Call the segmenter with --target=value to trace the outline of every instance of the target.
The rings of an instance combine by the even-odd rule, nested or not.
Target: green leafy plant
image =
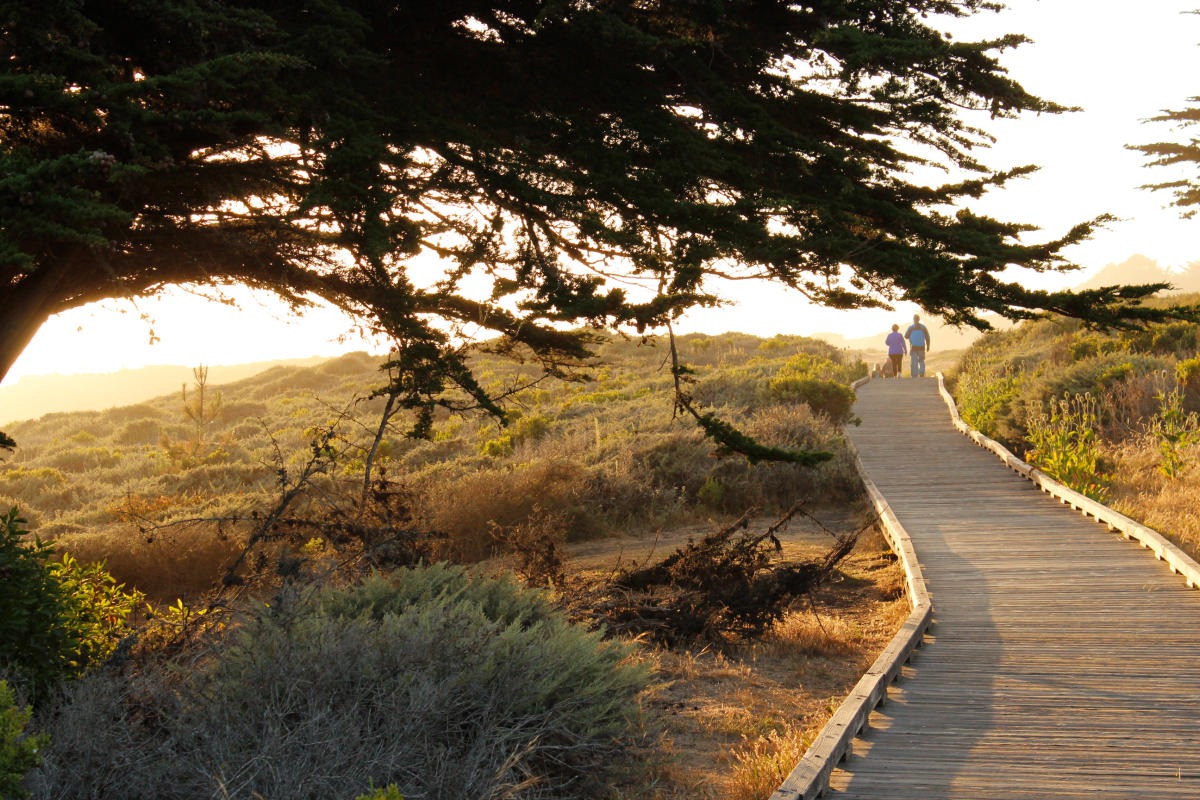
[[[1150,425],[1150,431],[1157,443],[1161,459],[1157,469],[1164,475],[1174,478],[1180,476],[1190,461],[1184,453],[1188,448],[1200,442],[1200,420],[1195,412],[1186,412],[1182,406],[1182,393],[1178,390],[1154,395],[1160,405],[1159,412]]]
[[[700,504],[706,508],[713,510],[719,510],[724,500],[725,494],[724,488],[716,478],[710,475],[706,479],[698,491],[697,499]]]
[[[357,796],[354,800],[405,800],[404,795],[400,791],[396,784],[389,784],[388,786],[371,790],[367,793]]]
[[[16,506],[0,519],[0,665],[28,686],[38,696],[56,682],[80,674],[104,659],[128,630],[128,617],[141,598],[139,593],[128,593],[98,564],[81,564],[67,554],[55,562],[53,548],[35,536],[29,539]]]
[[[997,375],[988,369],[975,368],[967,368],[960,371],[955,389],[955,397],[962,419],[985,434],[993,437],[998,435],[1001,418],[1008,416],[1012,402],[1018,398],[1023,382],[1023,375],[1014,371],[1011,367]]]
[[[48,746],[49,738],[43,734],[30,734],[25,731],[33,711],[27,706],[23,708],[17,705],[13,692],[6,682],[0,680],[0,798],[25,798],[30,795],[22,786],[22,779],[27,772],[42,763],[39,751]]]
[[[1110,492],[1106,484],[1108,479],[1100,468],[1101,461],[1096,431],[1098,402],[1094,396],[1086,394],[1068,396],[1051,403],[1049,411],[1039,410],[1029,417],[1027,440],[1032,447],[1027,456],[1029,461],[1074,490],[1100,502],[1107,500]]]
[[[1200,356],[1195,356],[1176,363],[1176,375],[1179,382],[1182,386],[1190,388],[1200,387]]]

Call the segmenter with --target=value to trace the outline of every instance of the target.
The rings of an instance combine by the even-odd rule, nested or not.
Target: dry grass
[[[662,347],[611,337],[600,344],[594,379],[586,382],[545,381],[512,399],[508,428],[483,415],[438,416],[433,441],[417,442],[403,435],[413,420],[398,417],[381,442],[375,463],[411,493],[413,526],[440,537],[436,557],[472,562],[495,553],[494,525],[507,530],[528,520],[534,506],[564,519],[567,541],[690,523],[712,513],[737,513],[751,506],[766,510],[787,508],[796,497],[820,497],[831,503],[852,499],[861,491],[838,427],[803,404],[775,404],[766,390],[773,376],[797,354],[850,362],[850,356],[822,342],[792,336],[763,340],[738,333],[716,337],[684,336],[678,342],[685,360],[697,369],[697,393],[708,409],[771,445],[830,451],[837,457],[812,469],[786,463],[751,465],[741,458],[721,458],[691,422],[673,418],[669,373],[663,369]],[[373,440],[382,400],[354,403],[383,379],[371,357],[356,353],[304,369],[277,369],[221,388],[223,410],[202,443],[188,441],[193,434],[176,393],[125,409],[54,415],[5,427],[21,446],[0,465],[0,510],[17,504],[35,532],[86,560],[104,558],[123,581],[162,601],[203,590],[222,575],[232,549],[215,523],[182,529],[169,545],[147,544],[141,527],[184,519],[246,516],[271,507],[278,496],[281,468],[293,481],[311,456],[314,436],[338,419],[331,445],[344,452],[308,497],[328,506],[330,489],[355,491],[363,472],[363,447]],[[482,354],[472,362],[482,383],[495,392],[536,379],[538,367]],[[178,458],[171,441],[196,453]]]
[[[1194,450],[1190,454],[1191,466],[1175,479],[1162,474],[1157,468],[1160,457],[1153,443],[1143,438],[1129,441],[1114,450],[1112,454],[1115,465],[1113,472],[1118,478],[1113,481],[1111,506],[1122,513],[1159,531],[1172,540],[1193,558],[1200,560],[1200,466],[1196,465],[1200,454]]]
[[[903,574],[878,534],[864,535],[834,582],[821,588],[809,602],[800,600],[795,609],[760,641],[726,647],[676,650],[646,645],[647,656],[653,660],[659,684],[643,698],[648,709],[661,719],[665,731],[656,749],[642,756],[654,766],[652,783],[629,788],[620,796],[672,800],[699,798],[754,800],[767,797],[792,769],[813,737],[902,623],[909,610],[902,591]],[[611,568],[616,556],[639,562],[664,553],[711,527],[679,529],[654,537],[612,542],[586,542],[572,548],[574,569],[595,573]],[[785,556],[796,558],[814,557],[828,549],[829,537],[810,523],[795,523],[783,538]],[[856,528],[854,514],[833,509],[818,513],[834,531]]]
[[[727,796],[728,800],[760,800],[769,796],[782,782],[800,760],[811,742],[811,736],[806,736],[803,730],[789,725],[783,731],[773,730],[733,753],[733,770],[731,791]]]

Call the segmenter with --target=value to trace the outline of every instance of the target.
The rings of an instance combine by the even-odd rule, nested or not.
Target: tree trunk
[[[0,293],[0,383],[39,330],[55,310],[56,289],[67,272],[66,258],[56,267],[32,273],[15,286]]]

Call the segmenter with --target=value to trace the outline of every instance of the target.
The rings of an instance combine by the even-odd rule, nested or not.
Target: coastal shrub
[[[1144,329],[1126,334],[1125,340],[1129,349],[1134,352],[1162,354],[1170,354],[1194,350],[1197,343],[1197,324],[1182,321],[1176,322],[1150,325]]]
[[[1043,402],[1076,394],[1098,393],[1132,376],[1143,375],[1161,371],[1169,366],[1170,362],[1160,357],[1117,352],[1088,358],[1066,365],[1062,369],[1043,375],[1040,380],[1030,385],[1030,400]]]
[[[128,630],[127,621],[140,596],[126,591],[98,564],[81,564],[69,555],[54,561],[54,548],[35,537],[26,539],[25,521],[14,506],[0,521],[0,668],[36,697],[42,697],[55,683],[80,674],[103,660]]]
[[[552,420],[547,416],[538,414],[526,417],[518,417],[499,437],[484,442],[480,447],[480,453],[486,456],[499,457],[511,455],[515,448],[527,442],[534,442],[545,436],[551,428]]]
[[[129,420],[114,434],[114,441],[120,444],[128,445],[139,444],[153,444],[158,442],[162,434],[161,424],[153,418]]]
[[[1019,396],[1022,386],[1023,376],[1015,374],[1010,367],[998,376],[983,370],[964,370],[959,373],[955,387],[955,398],[963,419],[986,435],[1003,439],[1012,439],[1012,433],[1005,425],[1011,416],[1013,403]]]
[[[40,764],[41,758],[39,753],[48,743],[48,736],[29,733],[26,729],[32,714],[31,708],[18,705],[13,692],[4,680],[0,680],[0,798],[16,800],[29,797],[22,785],[23,777],[27,772]]]
[[[788,359],[779,370],[776,377],[783,378],[819,378],[845,384],[849,384],[867,374],[868,370],[866,365],[860,358],[848,363],[838,354],[832,357],[808,353],[800,353]]]
[[[606,793],[614,764],[637,730],[639,710],[635,699],[648,683],[648,668],[632,660],[632,647],[572,625],[539,593],[517,588],[510,579],[492,579],[445,567],[423,567],[348,589],[328,589],[309,599],[286,595],[252,613],[204,656],[168,667],[179,676],[172,681],[127,678],[123,688],[106,674],[85,680],[95,691],[77,690],[48,722],[52,745],[28,779],[35,798],[88,797],[98,800],[191,800],[198,797],[319,799],[349,797],[392,784],[401,796],[429,798],[582,798]],[[89,737],[78,735],[81,717],[93,724],[104,713],[110,718]]]
[[[856,398],[855,393],[848,385],[831,380],[821,378],[779,374],[768,383],[773,401],[789,403],[805,403],[815,412],[823,414],[835,424],[840,425],[854,420],[852,409]]]
[[[576,463],[556,460],[540,460],[510,468],[483,469],[456,476],[433,473],[427,476],[424,482],[414,487],[420,497],[419,508],[424,526],[445,536],[443,556],[460,561],[476,561],[491,556],[497,548],[491,534],[492,524],[508,527],[528,519],[535,506],[565,516],[569,539],[585,537],[595,532],[595,520],[586,497],[588,479],[585,469]]]

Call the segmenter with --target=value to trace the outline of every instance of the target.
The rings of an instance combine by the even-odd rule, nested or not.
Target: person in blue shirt
[[[892,377],[897,378],[901,377],[902,364],[902,360],[907,351],[905,339],[899,332],[899,324],[893,324],[891,333],[886,337],[885,342],[888,346],[889,350],[889,358],[891,366]]]
[[[910,343],[910,369],[911,377],[925,377],[925,355],[930,345],[930,337],[928,329],[920,321],[919,314],[913,314],[913,323],[907,330],[903,337]]]

